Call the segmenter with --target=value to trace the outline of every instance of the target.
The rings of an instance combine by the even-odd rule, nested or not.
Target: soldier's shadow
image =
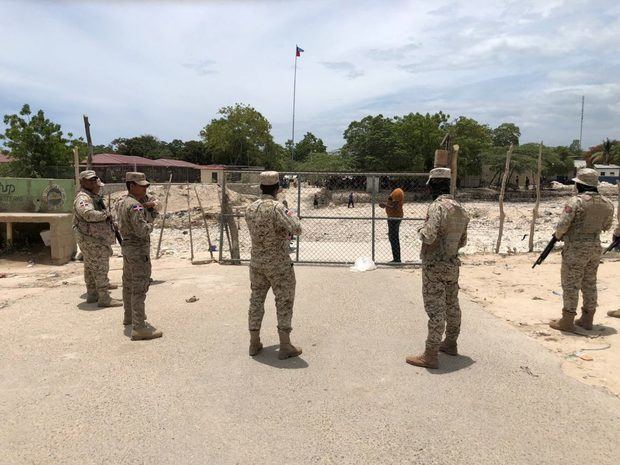
[[[283,360],[278,359],[278,351],[279,345],[271,345],[263,348],[256,356],[252,357],[257,362],[280,369],[301,369],[306,368],[310,365],[305,360],[300,357],[294,357]]]
[[[455,372],[467,368],[477,362],[470,357],[465,355],[451,356],[445,356],[441,354],[439,356],[439,369],[426,369],[431,374],[445,374]]]
[[[87,303],[84,301],[82,302],[81,302],[77,305],[78,309],[85,311],[96,311],[103,310],[106,308],[102,307],[99,307],[97,302],[91,303]]]

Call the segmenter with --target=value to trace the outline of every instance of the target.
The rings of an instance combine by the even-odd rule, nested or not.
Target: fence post
[[[297,176],[297,212],[298,218],[301,222],[301,177],[298,173]],[[299,262],[300,235],[297,235],[296,244],[296,262]]]
[[[376,177],[372,175],[371,180],[372,180],[371,187],[371,204],[372,208],[371,233],[371,253],[373,262],[375,261],[376,249],[376,216],[375,212],[376,202],[376,198],[375,187],[378,183]]]
[[[222,170],[222,201],[220,207],[220,226],[219,249],[219,256],[218,260],[221,264],[223,258],[224,224],[224,213],[223,198],[226,187],[226,170]]]

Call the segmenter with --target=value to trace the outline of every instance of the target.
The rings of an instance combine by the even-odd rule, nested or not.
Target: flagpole
[[[295,117],[296,95],[296,78],[297,62],[298,56],[297,49],[296,45],[295,57],[294,70],[294,81],[293,104],[292,127],[292,134],[291,141],[292,139],[291,154],[291,159],[295,158],[294,157],[294,153],[295,131]]]

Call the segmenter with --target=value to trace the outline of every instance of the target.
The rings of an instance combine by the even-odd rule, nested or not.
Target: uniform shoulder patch
[[[78,205],[81,207],[85,207],[88,203],[84,200],[83,199],[81,200],[80,201]]]
[[[564,209],[565,212],[570,214],[571,213],[573,212],[573,208],[571,206],[567,205],[566,205]]]
[[[136,204],[132,207],[132,211],[143,211],[144,209],[144,207],[140,204]]]

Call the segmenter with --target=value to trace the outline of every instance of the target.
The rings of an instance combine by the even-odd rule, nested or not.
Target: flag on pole
[[[296,57],[300,57],[302,52],[304,52],[304,50],[298,46],[296,46]]]

